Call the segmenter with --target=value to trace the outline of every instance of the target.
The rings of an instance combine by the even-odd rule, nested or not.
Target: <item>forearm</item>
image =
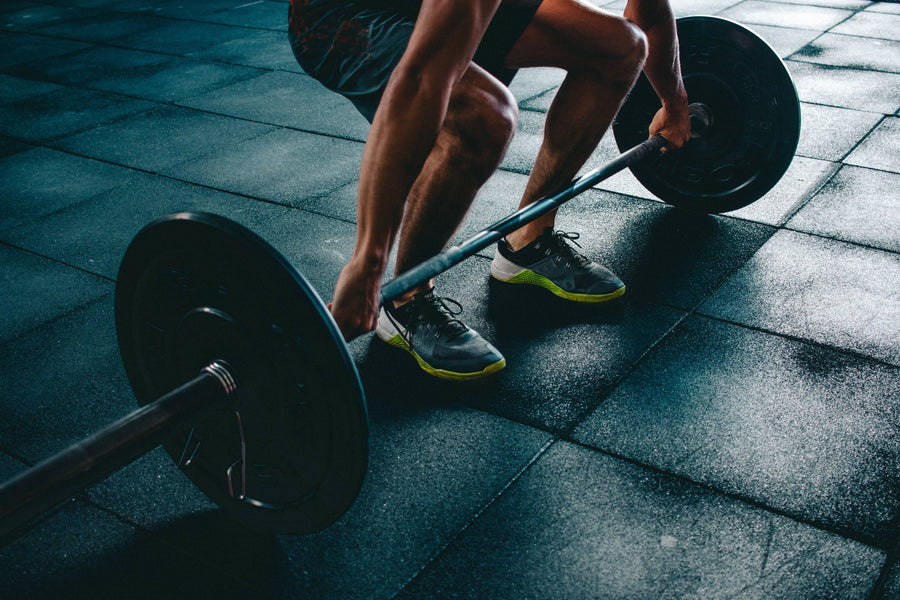
[[[682,79],[679,58],[679,50],[674,17],[668,0],[634,0],[626,7],[625,16],[643,30],[648,39],[648,53],[644,68],[644,72],[659,96],[664,107],[677,109],[686,106],[687,96]]]

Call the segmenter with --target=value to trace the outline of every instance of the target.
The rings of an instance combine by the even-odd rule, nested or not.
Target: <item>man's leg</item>
[[[507,65],[514,68],[544,66],[564,68],[567,74],[548,111],[543,142],[520,204],[523,207],[558,190],[574,177],[593,151],[608,128],[640,71],[646,56],[646,40],[643,33],[631,23],[576,0],[544,0],[531,22],[506,57]],[[596,303],[614,299],[623,294],[626,288],[621,280],[607,269],[578,253],[571,244],[579,235],[554,232],[555,210],[508,235],[499,242],[491,270],[492,276],[502,281],[543,287],[559,297],[572,301]]]
[[[477,192],[500,165],[515,131],[517,116],[517,104],[508,89],[476,65],[472,65],[454,89],[441,133],[409,195],[399,238],[396,274],[402,273],[442,251],[465,217]],[[407,296],[432,286],[426,285],[410,292]]]
[[[517,113],[515,101],[505,87],[479,67],[472,65],[454,88],[441,132],[410,192],[400,231],[396,272],[401,273],[442,251],[464,218],[478,190],[499,166],[515,130]],[[460,380],[478,378],[495,372],[505,367],[505,360],[498,350],[456,318],[461,307],[454,301],[440,298],[433,291],[433,281],[428,281],[380,310],[376,332],[381,339],[410,353],[424,371],[439,377]]]
[[[507,63],[514,68],[543,66],[560,67],[568,72],[548,111],[543,142],[520,206],[525,206],[559,189],[573,178],[589,157],[608,128],[641,70],[646,54],[646,40],[639,28],[624,19],[577,0],[544,0],[531,23],[507,56]],[[555,213],[551,213],[506,237],[513,249],[518,249],[541,234],[545,228],[553,226]]]

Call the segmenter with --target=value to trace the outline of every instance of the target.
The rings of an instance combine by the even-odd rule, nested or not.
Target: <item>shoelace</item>
[[[572,232],[557,231],[552,233],[551,239],[553,240],[552,244],[556,246],[556,250],[561,256],[566,258],[567,262],[574,262],[580,266],[584,266],[590,262],[589,259],[578,252],[567,243],[567,240],[581,249],[581,245],[576,241],[580,238],[580,233]]]
[[[414,311],[414,318],[405,326],[410,339],[417,331],[423,323],[433,323],[436,327],[435,336],[447,335],[451,339],[463,334],[468,328],[456,317],[463,312],[462,304],[452,299],[438,297],[431,291],[424,294],[418,295],[412,300],[413,304],[410,308]]]

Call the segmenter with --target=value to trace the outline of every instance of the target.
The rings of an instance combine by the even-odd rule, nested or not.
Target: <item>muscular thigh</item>
[[[292,0],[290,12],[290,41],[296,58],[305,71],[329,88],[346,96],[366,118],[371,121],[389,78],[407,47],[421,2],[416,0],[348,0],[344,2],[310,3],[300,0]],[[527,26],[541,0],[511,0],[501,5],[484,36],[473,61],[506,85],[516,72],[506,64],[506,56]]]
[[[626,56],[634,49],[635,28],[622,17],[601,9],[585,0],[544,0],[526,29],[506,56],[507,67],[517,68],[547,66],[568,69],[584,67],[594,68],[603,67],[597,61],[614,63],[616,59]]]

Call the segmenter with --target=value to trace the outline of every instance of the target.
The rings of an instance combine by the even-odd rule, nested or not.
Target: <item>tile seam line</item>
[[[543,456],[560,438],[554,435],[551,439],[544,443],[519,471],[514,474],[492,497],[479,508],[465,524],[461,527],[429,557],[423,561],[420,567],[413,574],[409,576],[399,589],[392,597],[396,598],[417,578],[423,573],[457,540],[492,506]]]
[[[900,365],[892,363],[880,358],[864,354],[855,350],[841,347],[834,346],[812,339],[767,329],[760,327],[734,321],[702,312],[698,310],[692,314],[699,317],[722,323],[739,327],[747,330],[780,338],[793,342],[807,344],[821,349],[839,353],[859,359],[861,359],[894,369],[900,369]]]
[[[127,99],[145,102],[155,106],[132,113],[120,116],[100,124],[43,140],[37,143],[19,138],[5,136],[31,145],[42,146],[98,128],[129,120],[146,113],[164,108],[174,108],[262,125],[299,132],[326,138],[365,144],[365,140],[341,134],[325,133],[321,131],[288,125],[194,107],[183,103],[189,100],[222,90],[228,87],[253,80],[266,74],[283,72],[301,77],[310,77],[304,73],[243,65],[230,65],[243,68],[253,69],[263,72],[255,77],[250,77],[210,89],[197,95],[180,100],[162,101],[99,88],[90,86],[90,81],[79,83],[62,83],[45,79],[35,79],[9,73],[0,68],[0,74],[28,81],[53,84],[61,87],[122,97]],[[195,59],[199,62],[210,62],[203,59]],[[179,57],[194,60],[190,57]]]
[[[67,263],[62,260],[48,256],[27,248],[19,246],[10,242],[0,239],[0,245],[24,252],[36,257],[53,262],[57,264],[101,279],[107,282],[115,283],[116,279],[86,269],[78,266]],[[4,234],[0,232],[0,237]],[[14,226],[10,231],[15,228]]]
[[[63,319],[67,318],[82,310],[102,302],[111,302],[115,291],[111,291],[102,294],[91,300],[56,315],[8,338],[0,338],[0,347],[14,342],[27,336],[41,328],[46,327],[59,322]],[[7,450],[3,450],[6,454],[17,457],[18,456]],[[37,463],[32,464],[26,461],[22,460],[29,468]]]
[[[853,147],[846,152],[839,160],[840,164],[849,164],[847,163],[843,162],[849,158],[851,154],[861,147],[863,144],[875,131],[878,128],[890,118],[893,116],[889,115],[883,115],[865,134],[859,137]],[[882,172],[892,173],[892,171],[888,171],[884,169],[877,169],[871,169]],[[858,165],[850,165],[853,166],[860,166]]]
[[[860,534],[851,529],[842,529],[807,519],[779,508],[768,505],[761,501],[739,493],[726,491],[708,483],[692,479],[687,476],[602,448],[584,443],[568,437],[560,437],[559,441],[570,443],[579,447],[647,470],[660,475],[665,476],[741,503],[813,528],[860,544],[888,555],[892,552],[891,548],[880,547],[874,537]],[[893,535],[885,540],[885,544],[893,544]]]
[[[254,196],[241,192],[230,190],[188,180],[146,169],[118,163],[46,144],[36,146],[78,157],[110,165],[188,185],[226,194],[291,210],[298,210],[324,217],[341,222],[355,225],[356,221],[312,210],[298,206],[294,206],[268,199]],[[303,197],[312,200],[325,198],[330,194],[351,182],[346,182],[329,191],[316,195],[311,194]],[[77,205],[72,205],[44,215],[42,217],[55,214]],[[3,233],[15,229],[18,225],[0,232],[1,237]],[[4,244],[18,248],[10,243],[0,240],[0,244]],[[38,255],[51,260],[56,260],[33,252]],[[88,202],[94,198],[88,198],[81,202]],[[31,252],[23,247],[19,249]],[[80,268],[73,265],[66,265],[75,268]],[[27,222],[34,223],[37,219]]]
[[[241,30],[266,31],[288,34],[288,29],[278,29],[249,25],[237,25],[233,23],[225,23],[197,18],[180,17],[176,16],[155,14],[148,11],[134,11],[130,12],[106,8],[96,8],[88,6],[80,7],[58,3],[34,2],[34,5],[61,8],[80,8],[97,13],[68,23],[76,23],[80,21],[91,21],[93,17],[104,15],[111,15],[127,17],[147,17],[163,21],[187,23],[196,23],[213,25]],[[2,31],[40,35],[44,37],[52,37],[62,39],[71,39],[55,34],[40,33],[43,25],[34,30],[2,29]],[[47,23],[45,27],[54,27],[59,23]],[[284,25],[287,26],[287,11],[285,11]],[[222,9],[223,13],[234,9]],[[167,23],[162,23],[158,27],[164,27]],[[142,31],[153,31],[154,27]],[[127,37],[131,34],[127,34],[120,37]]]

